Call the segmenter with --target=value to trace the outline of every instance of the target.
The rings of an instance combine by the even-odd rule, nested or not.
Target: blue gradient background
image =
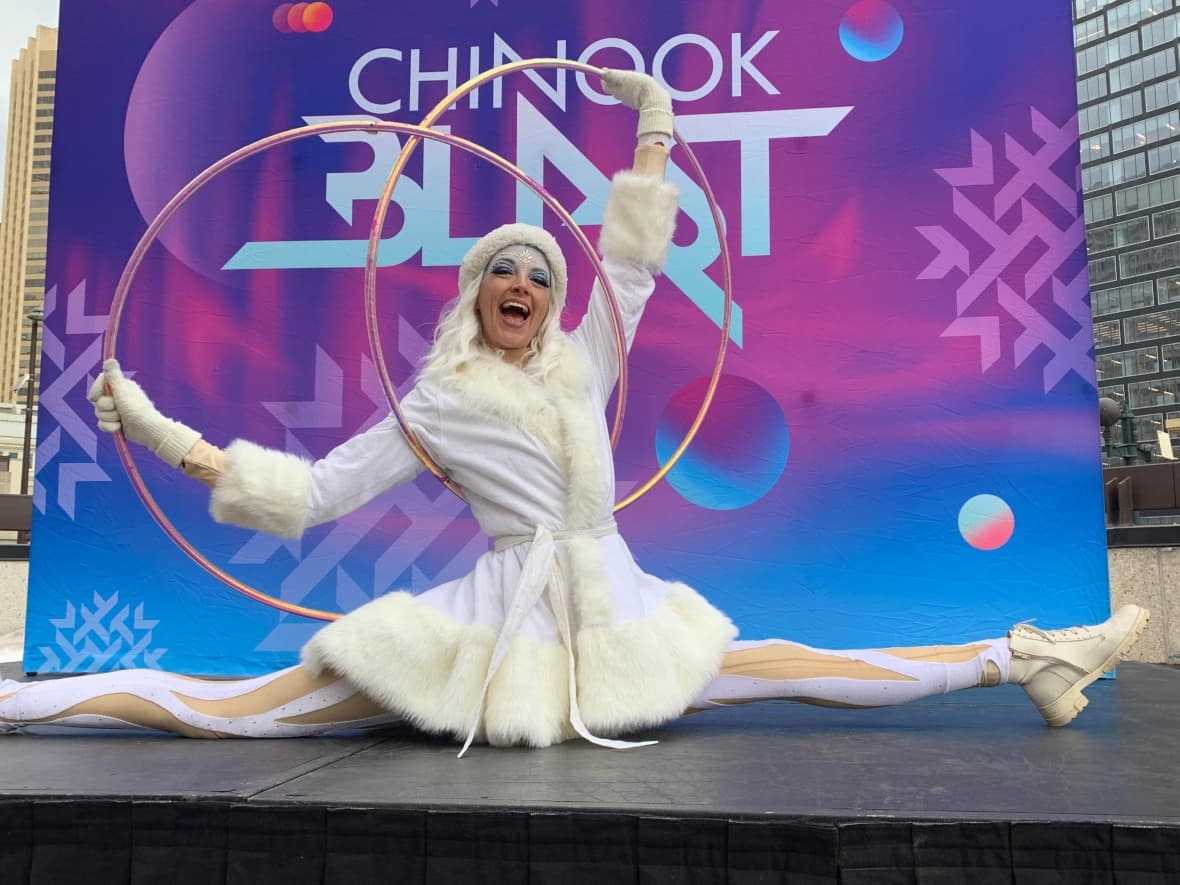
[[[447,47],[458,47],[462,81],[470,45],[480,45],[488,68],[493,31],[524,55],[550,55],[561,38],[573,56],[604,35],[628,38],[649,58],[673,34],[700,33],[721,48],[725,68],[717,89],[676,109],[690,115],[836,106],[854,108],[829,136],[770,141],[768,254],[741,255],[741,170],[736,143],[697,145],[729,223],[745,337],[729,354],[726,371],[759,386],[777,407],[758,418],[718,407],[686,465],[706,463],[715,478],[741,469],[755,436],[781,420],[789,431],[787,466],[769,489],[746,506],[724,511],[697,506],[665,483],[620,515],[620,526],[646,570],[696,586],[735,619],[747,639],[778,634],[826,647],[958,640],[1000,633],[1021,617],[1050,626],[1104,617],[1108,596],[1093,374],[1070,374],[1045,393],[1043,347],[1016,367],[1006,321],[1002,359],[984,373],[977,339],[941,336],[956,315],[957,270],[943,280],[917,280],[937,252],[915,227],[953,223],[950,187],[932,170],[970,165],[972,129],[1000,147],[1007,132],[1034,148],[1029,107],[1064,125],[1076,113],[1070,10],[1013,0],[989,4],[895,3],[906,29],[898,51],[871,66],[850,57],[838,35],[849,2],[686,4],[671,0],[636,6],[619,0],[573,7],[531,0],[337,10],[324,34],[280,35],[269,22],[275,4],[253,0],[113,0],[106,4],[66,3],[61,20],[47,282],[58,294],[45,328],[64,348],[66,366],[85,359],[96,338],[68,320],[67,295],[86,283],[75,310],[92,317],[106,314],[122,266],[153,213],[198,171],[235,148],[314,115],[357,114],[346,84],[356,57],[377,46],[423,49],[424,67],[441,68]],[[253,160],[220,179],[185,208],[140,272],[121,328],[120,356],[166,413],[200,427],[218,445],[239,436],[318,457],[385,411],[370,382],[358,269],[226,271],[224,264],[247,241],[365,238],[372,204],[357,202],[351,225],[324,202],[325,175],[368,168],[368,148],[314,140]],[[73,516],[61,505],[71,466],[90,462],[84,446],[60,425],[64,407],[89,418],[82,377],[40,419],[42,445],[58,430],[59,452],[39,466],[25,663],[44,669],[64,611],[113,590],[151,619],[161,667],[205,673],[249,673],[289,663],[316,624],[254,603],[212,580],[164,537],[133,494],[107,437],[98,441],[97,464],[111,479],[76,484]],[[347,609],[388,588],[423,589],[462,570],[485,544],[435,481],[421,478],[391,507],[386,501],[244,563],[241,551],[254,534],[210,522],[205,489],[143,457],[138,461],[163,508],[198,549],[243,581],[279,594],[302,574],[305,606]],[[621,494],[656,471],[660,419],[677,393],[708,373],[718,329],[666,278],[648,309],[631,361],[633,392],[616,461]],[[517,93],[524,95],[604,173],[630,164],[633,116],[582,99],[571,80],[563,112],[520,78],[504,83],[505,109],[458,107],[445,120],[455,130],[513,158]],[[455,266],[423,266],[418,255],[380,275],[386,358],[403,389],[443,302],[453,294]],[[422,216],[455,238],[474,236],[513,215],[513,184],[475,162],[454,159],[450,204]],[[963,542],[956,519],[963,502],[980,493],[998,494],[1014,509],[1017,533],[1000,551],[978,552]],[[340,368],[328,392],[340,418],[288,429],[265,404],[313,400],[320,352]],[[767,31],[779,32],[754,64],[781,92],[770,96],[745,75],[742,96],[732,95],[729,46],[736,32],[746,48]],[[668,78],[688,89],[703,82],[704,51],[688,47],[669,56]],[[371,94],[405,98],[405,66],[371,69]],[[571,320],[580,314],[591,277],[563,233],[572,268]],[[385,552],[413,542],[420,551],[406,567],[380,565]],[[389,116],[415,122],[445,91],[435,82],[424,87],[423,109]],[[551,169],[545,186],[577,206],[578,189]],[[1043,252],[1034,245],[1004,275],[1014,285]],[[1085,270],[1085,252],[1078,248],[1057,273],[1064,281]],[[1064,229],[1068,220],[1041,193],[1026,197]],[[42,387],[53,385],[67,370],[46,358]],[[1074,182],[1076,150],[1054,170]],[[626,56],[605,50],[595,61],[622,65]],[[1047,292],[1027,296],[1052,317]],[[692,223],[682,223],[678,244],[695,236]],[[1013,171],[997,154],[999,181]],[[422,182],[421,154],[408,174]]]

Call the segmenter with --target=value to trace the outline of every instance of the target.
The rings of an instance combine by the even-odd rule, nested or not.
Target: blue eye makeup
[[[513,276],[520,270],[526,270],[530,283],[548,289],[551,284],[551,273],[543,254],[530,246],[513,246],[505,249],[504,253],[493,257],[488,266],[486,273],[496,276]]]

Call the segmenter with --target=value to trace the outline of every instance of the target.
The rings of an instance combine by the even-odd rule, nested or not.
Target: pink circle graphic
[[[1015,522],[1013,511],[1006,501],[996,495],[988,494],[981,494],[973,497],[963,504],[958,515],[958,527],[963,538],[973,548],[985,551],[993,551],[1007,544],[1014,532]]]

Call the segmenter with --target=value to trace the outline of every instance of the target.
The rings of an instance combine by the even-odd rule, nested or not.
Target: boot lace
[[[1014,627],[1012,632],[1052,643],[1063,641],[1088,639],[1098,635],[1092,628],[1084,626],[1077,626],[1047,631],[1035,626],[1029,622],[1021,622]]]

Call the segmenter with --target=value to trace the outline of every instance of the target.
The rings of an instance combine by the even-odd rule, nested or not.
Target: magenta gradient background
[[[952,212],[952,186],[934,170],[970,166],[972,130],[995,148],[995,186],[959,189],[983,212],[1017,169],[1004,153],[1006,135],[1034,152],[1033,107],[1057,126],[1077,127],[1069,9],[1030,8],[1019,0],[986,4],[895,2],[905,33],[899,49],[880,63],[857,62],[839,42],[847,0],[710,4],[605,2],[570,6],[527,0],[335,8],[333,25],[321,34],[280,34],[270,21],[275,4],[256,0],[169,0],[150,6],[124,1],[62,9],[48,281],[58,295],[46,326],[63,359],[45,361],[46,386],[87,356],[95,336],[67,318],[67,297],[85,282],[76,310],[103,316],[127,254],[162,203],[209,163],[250,141],[318,115],[362,113],[348,95],[348,74],[357,57],[375,47],[422,48],[425,68],[441,67],[447,47],[457,47],[462,81],[471,45],[479,45],[487,69],[493,30],[524,55],[553,55],[556,39],[568,39],[571,56],[604,35],[628,39],[649,59],[666,39],[688,31],[712,39],[727,60],[720,84],[708,97],[676,105],[681,116],[852,106],[828,137],[772,139],[769,163],[769,255],[743,255],[738,144],[695,145],[727,216],[745,338],[728,352],[726,372],[762,390],[773,407],[745,422],[717,414],[704,426],[695,468],[710,482],[742,484],[751,434],[785,427],[791,448],[777,483],[748,506],[722,511],[698,506],[664,483],[619,518],[645,569],[694,584],[730,613],[748,638],[778,634],[825,646],[959,639],[1002,631],[1011,620],[1036,615],[1043,624],[1097,618],[1108,606],[1092,369],[1048,383],[1046,345],[1017,365],[1013,344],[1023,326],[998,308],[994,283],[963,316],[996,316],[1002,357],[984,370],[978,338],[946,336],[964,273],[920,279],[939,251],[916,228],[944,225],[979,265],[988,246]],[[184,209],[146,260],[128,304],[118,354],[167,413],[201,427],[215,444],[240,436],[314,456],[385,414],[364,338],[360,268],[223,270],[246,241],[364,239],[373,204],[356,201],[350,225],[324,202],[326,175],[368,168],[368,148],[313,139],[247,162],[219,179]],[[255,604],[212,582],[165,539],[134,497],[107,438],[88,450],[68,413],[86,414],[82,378],[43,417],[39,441],[58,450],[40,464],[27,659],[54,670],[64,613],[114,588],[149,621],[162,666],[209,672],[247,672],[286,662],[316,625]],[[395,586],[419,590],[462,571],[484,542],[430,478],[285,546],[208,521],[204,491],[141,459],[141,465],[167,513],[204,553],[243,580],[309,606],[344,609]],[[667,277],[649,307],[631,361],[633,390],[616,462],[621,494],[656,470],[658,423],[675,393],[708,373],[719,331]],[[514,158],[517,93],[523,94],[604,174],[630,164],[634,115],[591,103],[578,93],[571,73],[564,112],[521,76],[505,82],[502,111],[485,88],[477,111],[463,104],[444,119],[454,131]],[[385,354],[398,382],[407,386],[440,307],[454,292],[455,264],[423,267],[419,256],[380,272]],[[452,157],[450,204],[425,210],[455,238],[475,236],[515,215],[512,182],[467,157]],[[1014,538],[996,551],[973,550],[958,533],[958,510],[975,494],[998,494],[1016,513]],[[1030,241],[999,277],[1066,336],[1082,325],[1054,303],[1050,285],[1025,292],[1024,277],[1051,246]],[[779,31],[753,63],[781,92],[769,96],[747,75],[740,98],[730,90],[730,34],[749,47],[766,31]],[[994,221],[1014,231],[1027,204],[1045,216],[1065,241],[1075,215],[1030,186],[1024,202]],[[406,97],[405,65],[375,65],[361,82],[373,97]],[[690,47],[671,54],[666,77],[684,88],[703,82],[704,51]],[[570,324],[582,311],[591,275],[567,234],[558,234],[572,261]],[[573,210],[582,197],[552,166],[544,183]],[[1076,188],[1077,144],[1046,172]],[[1063,284],[1085,271],[1080,243],[1052,273]],[[389,116],[416,122],[446,89],[429,83],[420,109]],[[682,216],[678,244],[693,241],[696,227]],[[601,52],[596,63],[623,64],[621,52]],[[422,183],[421,151],[408,176]],[[84,666],[117,666],[97,653]],[[397,562],[398,545],[418,552]],[[386,231],[402,223],[396,206]]]

